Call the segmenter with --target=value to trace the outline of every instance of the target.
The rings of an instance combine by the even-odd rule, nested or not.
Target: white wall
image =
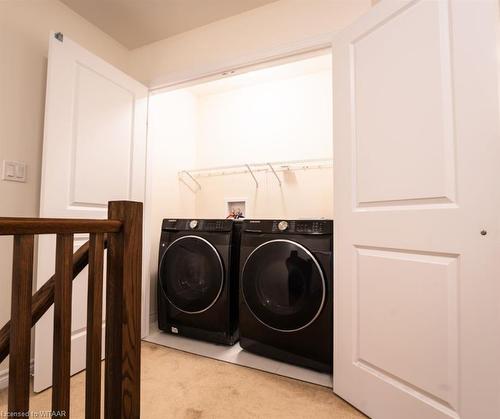
[[[185,90],[179,90],[165,95],[153,95],[150,100],[149,112],[148,145],[151,149],[152,196],[151,255],[150,263],[151,275],[150,289],[151,313],[156,313],[156,282],[158,258],[158,248],[162,221],[164,217],[187,218],[195,216],[195,195],[178,180],[177,174],[179,170],[194,166],[196,154],[197,117],[198,113],[196,96]]]
[[[282,184],[281,188],[272,174],[257,173],[256,177],[259,183],[258,189],[249,174],[241,174],[228,176],[207,178],[202,180],[203,189],[197,194],[196,205],[196,214],[198,218],[225,218],[224,199],[247,199],[247,211],[245,215],[250,218],[298,219],[311,218],[333,218],[333,172],[331,168],[299,171],[279,172]]]
[[[254,84],[224,92],[199,96],[199,136],[197,150],[197,166],[202,167],[282,160],[291,160],[332,157],[332,122],[331,68],[320,72]]]
[[[371,0],[281,0],[249,11],[133,50],[130,56],[130,73],[147,84],[153,80],[170,82],[179,80],[179,78],[199,75],[200,71],[210,72],[219,70],[222,64],[233,63],[237,65],[245,64],[256,57],[273,55],[277,48],[290,48],[292,43],[301,42],[324,35],[328,38],[330,34],[346,26],[371,7]]]
[[[3,159],[24,161],[28,164],[27,183],[17,183],[0,181],[0,216],[38,216],[41,156],[43,128],[48,39],[50,30],[61,31],[88,49],[115,65],[124,69],[127,61],[127,50],[98,29],[56,0],[7,0],[0,3],[0,163]],[[12,238],[0,238],[0,328],[10,317]],[[0,365],[0,387],[4,382],[7,362]]]

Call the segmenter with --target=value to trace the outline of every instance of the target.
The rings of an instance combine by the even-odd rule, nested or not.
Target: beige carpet
[[[312,418],[345,419],[365,417],[326,388],[271,374],[143,342],[142,349],[141,417],[145,419],[154,418],[178,418],[187,419],[210,418]],[[84,372],[71,377],[71,418],[84,418]],[[33,394],[30,403],[30,411],[45,411],[50,409],[51,392],[48,390],[38,394]],[[7,399],[7,392],[3,390],[0,394],[0,413],[6,411]]]

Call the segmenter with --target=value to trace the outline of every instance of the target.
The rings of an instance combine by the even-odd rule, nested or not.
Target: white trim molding
[[[196,84],[205,79],[214,79],[223,77],[222,73],[233,72],[243,73],[255,69],[256,66],[268,67],[274,61],[285,59],[298,55],[317,52],[331,47],[335,31],[322,34],[297,41],[283,44],[252,54],[242,55],[233,59],[221,62],[216,65],[210,65],[183,72],[179,72],[170,74],[153,79],[149,85],[150,91],[168,89],[173,87],[178,88],[192,84]]]

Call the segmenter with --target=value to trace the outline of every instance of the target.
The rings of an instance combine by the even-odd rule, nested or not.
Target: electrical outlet
[[[12,161],[8,161],[4,160],[3,162],[2,179],[6,181],[22,182],[26,182],[26,177],[27,167],[26,163],[22,162]]]

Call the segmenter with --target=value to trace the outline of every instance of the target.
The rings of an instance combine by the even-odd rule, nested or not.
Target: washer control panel
[[[204,220],[204,229],[207,231],[225,231],[225,227],[227,224],[227,220]]]
[[[333,220],[246,220],[244,223],[244,230],[249,232],[295,234],[313,234],[317,235],[324,234],[332,234],[333,230]]]
[[[295,227],[295,232],[298,233],[308,233],[319,234],[323,233],[328,232],[327,226],[325,222],[321,221],[306,221],[308,222],[297,221]]]

